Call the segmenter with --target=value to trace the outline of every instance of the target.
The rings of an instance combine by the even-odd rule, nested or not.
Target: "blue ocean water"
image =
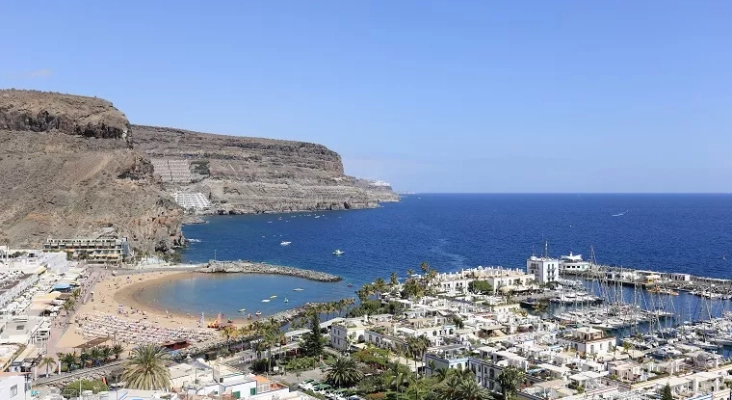
[[[477,266],[499,265],[524,268],[527,256],[542,253],[547,241],[550,255],[557,256],[574,252],[588,257],[593,245],[598,263],[664,271],[674,271],[732,279],[732,195],[714,194],[505,194],[444,195],[406,195],[400,203],[386,204],[378,209],[320,212],[317,220],[312,213],[211,217],[208,224],[185,226],[185,237],[200,240],[185,251],[184,258],[192,262],[203,262],[216,257],[221,260],[246,259],[318,270],[337,274],[355,282],[367,282],[396,270],[403,277],[407,268],[417,269],[423,260],[443,272]],[[346,253],[339,257],[332,256],[334,249],[341,249]],[[280,246],[280,241],[292,241],[290,246]]]
[[[202,313],[212,317],[221,312],[228,318],[243,318],[259,311],[265,316],[289,309],[302,306],[309,302],[326,302],[353,296],[354,289],[348,287],[345,282],[333,283],[325,283],[310,281],[296,277],[265,275],[234,274],[230,275],[216,274],[202,274],[190,278],[173,281],[150,290],[143,291],[141,296],[147,303],[172,312],[187,313],[198,316]],[[303,291],[293,291],[297,288]]]
[[[592,245],[599,263],[663,271],[675,271],[722,278],[732,278],[729,262],[732,258],[732,196],[721,194],[668,194],[499,194],[451,195],[425,194],[405,196],[400,203],[386,204],[378,209],[306,213],[210,217],[208,223],[183,227],[185,236],[196,241],[183,254],[187,262],[204,262],[215,257],[220,260],[244,259],[317,270],[336,274],[344,278],[344,284],[318,284],[309,292],[321,300],[351,295],[357,286],[380,277],[387,278],[392,270],[404,277],[408,269],[419,270],[420,263],[425,261],[442,272],[478,266],[498,265],[523,268],[528,255],[543,253],[545,241],[552,257],[574,252],[588,257]],[[175,282],[167,288],[171,294],[188,292],[185,299],[175,294],[169,302],[185,304],[192,309],[236,309],[247,306],[231,299],[241,295],[236,290],[253,290],[250,303],[266,295],[277,294],[277,278],[266,284],[246,284],[246,277],[224,277],[220,279],[236,282],[225,287],[216,279],[202,277],[194,283],[198,289],[193,292]],[[331,255],[336,248],[345,251],[342,256]],[[283,281],[281,291],[286,291],[292,284]],[[270,305],[284,308],[288,305],[278,302]],[[280,246],[281,241],[293,242],[288,246]],[[353,283],[355,288],[347,288],[346,283]],[[211,306],[211,301],[223,303]]]

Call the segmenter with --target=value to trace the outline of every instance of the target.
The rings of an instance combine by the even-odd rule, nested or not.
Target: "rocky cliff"
[[[386,185],[345,176],[340,156],[322,145],[298,142],[205,134],[176,129],[131,125],[125,116],[108,101],[96,98],[32,91],[0,90],[0,243],[37,246],[50,236],[59,238],[96,237],[100,235],[127,236],[134,248],[143,252],[167,251],[183,242],[181,228],[184,212],[172,194],[182,192],[199,201],[211,200],[210,213],[243,213],[304,210],[328,210],[373,207],[384,201],[398,201],[398,196]]]
[[[135,147],[149,156],[159,168],[158,172],[170,191],[177,190],[203,193],[212,201],[212,210],[219,213],[246,213],[275,211],[355,209],[359,208],[376,207],[381,202],[398,200],[398,196],[388,187],[370,187],[366,182],[345,175],[340,156],[335,152],[317,144],[289,141],[217,135],[167,128],[133,125]]]
[[[180,240],[182,212],[154,177],[152,164],[145,156],[131,149],[132,141],[129,123],[124,115],[109,102],[95,98],[29,91],[1,90],[0,96],[0,243],[37,246],[48,237],[95,237],[101,234],[127,236],[136,249],[147,252],[168,250]]]

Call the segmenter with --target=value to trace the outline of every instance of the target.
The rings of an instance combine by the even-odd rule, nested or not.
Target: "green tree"
[[[147,390],[167,390],[170,386],[170,373],[165,363],[169,358],[165,349],[154,345],[145,345],[135,348],[132,352],[131,358],[128,361],[122,377],[128,388]]]
[[[673,400],[673,397],[672,390],[669,384],[667,383],[664,387],[662,391],[661,398],[661,400]]]
[[[118,360],[120,356],[120,355],[124,353],[124,348],[123,346],[119,344],[115,344],[111,349],[112,350],[112,354],[114,354],[115,358],[115,360]]]
[[[478,385],[474,376],[467,379],[463,379],[460,383],[457,388],[457,395],[460,400],[491,400],[492,397],[489,391],[482,387]]]
[[[113,349],[109,346],[104,346],[100,347],[101,354],[103,362],[108,362],[111,357],[114,353],[113,354]]]
[[[383,293],[387,290],[387,285],[384,279],[380,277],[373,282],[372,286],[374,291],[379,295]]]
[[[389,284],[391,290],[393,290],[399,285],[397,273],[393,271],[392,271],[390,275],[390,279]]]
[[[71,371],[75,369],[75,368],[78,364],[78,357],[73,353],[67,353],[65,354],[64,354],[59,358],[62,364],[66,364],[68,372],[69,371]]]
[[[50,368],[56,366],[56,360],[52,357],[46,356],[48,357],[43,357],[39,364],[38,363],[39,368],[41,368],[45,367],[46,369],[46,376],[50,376]]]
[[[108,389],[107,385],[103,381],[99,380],[92,381],[86,380],[80,380],[69,384],[63,388],[61,394],[65,397],[70,398],[75,397],[79,397],[80,393],[80,388],[82,392],[89,390],[96,394],[102,391],[107,391]]]
[[[304,335],[302,347],[306,355],[312,357],[318,357],[322,354],[324,346],[324,340],[320,328],[320,320],[317,312],[313,311],[310,316],[310,331]]]
[[[510,366],[505,368],[504,368],[497,378],[497,382],[500,386],[504,399],[508,400],[514,396],[519,386],[523,381],[525,376],[524,372],[515,367]]]
[[[354,360],[348,357],[339,357],[327,371],[326,377],[327,381],[339,388],[345,387],[349,387],[357,383],[364,378],[364,374],[358,369]]]
[[[468,290],[473,293],[480,294],[491,294],[494,292],[494,288],[492,286],[488,281],[480,280],[474,280],[468,283]]]
[[[103,356],[101,351],[99,348],[95,347],[90,350],[88,354],[92,365],[97,366],[101,365],[102,356]]]

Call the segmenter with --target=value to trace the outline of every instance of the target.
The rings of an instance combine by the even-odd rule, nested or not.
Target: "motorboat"
[[[245,308],[243,308],[237,311],[240,313],[244,313],[246,310]]]
[[[285,298],[284,301],[284,303],[289,303],[289,299]]]
[[[291,242],[289,241],[283,241],[279,244],[282,246],[287,246],[291,244]]]
[[[300,288],[297,288],[293,289],[293,291],[300,292],[300,291],[304,291],[304,289]]]
[[[345,253],[339,249],[336,249],[333,253],[333,255],[339,256]]]
[[[262,301],[263,303],[267,303],[270,302],[270,299],[263,299]]]
[[[277,298],[277,295],[273,295],[269,297],[272,299]]]

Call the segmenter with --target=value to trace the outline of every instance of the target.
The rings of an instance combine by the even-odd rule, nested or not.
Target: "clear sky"
[[[134,123],[177,127],[208,132],[318,142],[342,154],[347,174],[387,180],[398,190],[437,192],[732,192],[732,3],[728,1],[406,1],[63,1],[7,1],[2,4],[0,31],[0,85],[99,96],[112,101]]]

